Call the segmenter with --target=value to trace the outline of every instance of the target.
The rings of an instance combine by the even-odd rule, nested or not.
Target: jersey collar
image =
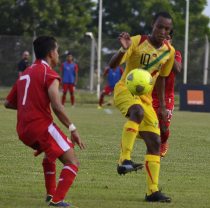
[[[41,63],[47,65],[49,67],[50,67],[48,63],[44,60],[41,60]]]

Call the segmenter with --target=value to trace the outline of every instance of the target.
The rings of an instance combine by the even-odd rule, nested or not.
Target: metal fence
[[[32,54],[32,43],[33,39],[32,37],[14,36],[5,36],[1,35],[0,38],[0,86],[10,86],[14,83],[17,78],[18,74],[17,69],[17,64],[20,60],[23,51],[28,50]],[[90,89],[90,72],[91,50],[91,40],[89,37],[85,37],[79,42],[66,38],[57,38],[59,45],[60,62],[62,63],[65,59],[65,53],[70,50],[79,66],[79,73],[78,88],[88,90]],[[199,39],[193,42],[189,42],[188,63],[188,68],[187,83],[192,84],[202,84],[203,82],[204,67],[205,47],[205,40],[204,38],[200,40]],[[101,72],[103,72],[104,67],[107,65],[114,51],[115,51],[119,48],[119,44],[117,39],[102,39],[102,55]],[[174,40],[174,44],[175,48],[181,51],[183,58],[184,56],[184,40]],[[94,66],[95,70],[93,80],[93,89],[96,90],[97,78],[97,53]],[[176,89],[178,89],[179,84],[183,83],[183,73],[177,76],[176,85]],[[55,70],[59,71],[59,65]],[[208,78],[208,84],[210,84],[210,78]],[[30,61],[32,61],[32,55],[31,57]]]

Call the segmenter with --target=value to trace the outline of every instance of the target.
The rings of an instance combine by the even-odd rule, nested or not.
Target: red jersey
[[[53,122],[53,118],[51,114],[50,104],[50,100],[48,94],[48,89],[52,82],[56,79],[60,80],[59,75],[53,70],[51,68],[48,63],[43,60],[36,60],[36,62],[26,69],[18,79],[7,97],[8,102],[13,104],[13,105],[17,106],[17,130],[19,137],[25,144],[30,145],[48,130],[49,125]]]
[[[170,104],[174,105],[174,91],[175,77],[176,75],[172,69],[168,77],[166,77],[165,82],[165,99],[166,105],[172,103]],[[157,107],[159,106],[159,102],[156,90],[154,89],[152,93],[153,103],[153,107]],[[180,51],[175,51],[175,60],[180,63],[182,63],[182,57]]]

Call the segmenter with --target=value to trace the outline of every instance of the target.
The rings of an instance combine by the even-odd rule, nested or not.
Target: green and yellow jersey
[[[141,68],[146,70],[149,71],[154,78],[154,83],[155,85],[155,80],[158,75],[166,77],[168,76],[172,68],[174,62],[174,58],[175,50],[168,42],[169,41],[164,41],[161,47],[157,49],[149,42],[148,36],[144,35],[139,35],[131,37],[132,43],[131,45],[123,57],[120,64],[126,63],[126,67],[121,79],[122,82],[125,82],[126,75],[133,69],[137,68]]]

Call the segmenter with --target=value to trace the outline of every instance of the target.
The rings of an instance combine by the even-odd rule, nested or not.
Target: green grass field
[[[73,186],[66,197],[67,201],[72,202],[76,207],[83,208],[146,208],[150,207],[191,208],[205,208],[210,207],[210,159],[209,155],[210,147],[210,114],[204,113],[180,112],[175,110],[171,128],[170,148],[167,157],[161,160],[160,185],[163,192],[171,196],[173,200],[171,204],[149,203],[144,202],[145,188],[145,170],[123,176],[119,176],[116,172],[116,166],[119,155],[119,150],[121,130],[125,120],[115,107],[110,107],[109,110],[98,110],[95,104],[79,104],[72,109],[68,103],[66,106],[67,113],[78,128],[81,135],[87,146],[86,150],[82,151],[76,148],[77,155],[81,163],[80,170]],[[0,154],[0,208],[38,208],[47,207],[44,201],[45,197],[44,183],[41,163],[42,161],[42,155],[37,158],[33,158],[33,151],[25,146],[18,140],[15,129],[16,121],[16,112],[11,110],[5,110],[1,102],[0,107],[0,143],[1,147]],[[144,158],[145,148],[143,141],[137,140],[133,154],[134,161],[142,162]],[[57,172],[59,173],[62,167],[58,161]],[[66,133],[66,129],[62,128]]]

